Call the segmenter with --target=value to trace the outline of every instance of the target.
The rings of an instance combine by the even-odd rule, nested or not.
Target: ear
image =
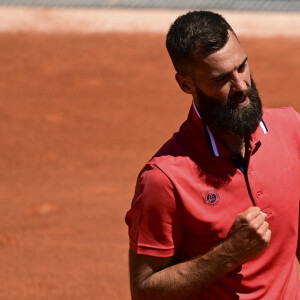
[[[182,75],[177,73],[175,76],[175,78],[178,84],[182,90],[184,92],[188,94],[192,94],[193,88],[193,84],[192,80],[189,76],[185,75]]]

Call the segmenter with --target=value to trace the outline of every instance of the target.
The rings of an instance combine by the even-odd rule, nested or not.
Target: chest
[[[285,153],[284,148],[271,155],[267,155],[270,149],[266,148],[254,153],[250,158],[246,174],[241,172],[230,159],[214,158],[219,162],[210,163],[205,159],[202,167],[190,161],[186,172],[182,172],[173,179],[183,208],[183,249],[190,258],[204,253],[225,239],[233,222],[238,214],[244,211],[251,206],[256,205],[267,214],[267,218],[273,237],[293,237],[297,236],[300,189],[298,160],[296,152]]]

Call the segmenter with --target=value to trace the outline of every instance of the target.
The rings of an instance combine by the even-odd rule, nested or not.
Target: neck
[[[245,138],[243,137],[231,135],[224,132],[220,130],[214,130],[214,133],[223,144],[233,153],[239,154],[244,157],[245,157]]]

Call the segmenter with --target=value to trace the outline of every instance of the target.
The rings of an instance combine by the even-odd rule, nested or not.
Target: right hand
[[[226,239],[223,243],[223,247],[228,254],[232,255],[232,257],[236,262],[239,265],[259,255],[268,245],[270,241],[271,237],[271,233],[268,222],[265,221],[266,217],[266,214],[262,212],[259,207],[250,207],[245,211],[237,216],[232,226]]]

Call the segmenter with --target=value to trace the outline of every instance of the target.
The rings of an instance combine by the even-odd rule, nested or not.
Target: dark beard
[[[211,129],[217,129],[232,135],[237,136],[244,137],[255,132],[262,118],[262,103],[254,81],[251,76],[251,86],[244,92],[238,92],[231,97],[227,99],[226,103],[221,103],[220,100],[207,96],[200,90],[196,88],[197,98],[195,102],[197,107],[198,108],[202,118]],[[245,97],[249,97],[249,103],[244,106],[240,107],[237,105],[242,98],[245,99]]]

